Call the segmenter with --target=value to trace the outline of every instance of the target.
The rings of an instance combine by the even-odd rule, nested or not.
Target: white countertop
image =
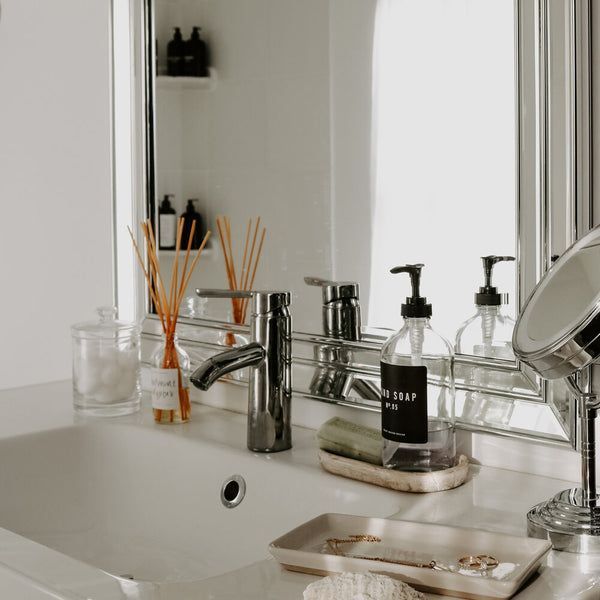
[[[516,535],[526,535],[525,514],[531,506],[575,484],[571,482],[496,468],[471,466],[470,476],[465,484],[454,490],[429,494],[402,494],[403,511],[392,516],[405,520],[478,528]],[[0,597],[14,599],[115,600],[128,598],[162,600],[166,597],[156,590],[128,589],[126,585],[97,569],[0,528]],[[263,559],[242,569],[203,581],[178,585],[169,599],[199,598],[265,600],[301,600],[304,588],[317,577],[284,570],[274,559]],[[59,382],[0,392],[0,405],[3,417],[0,421],[0,439],[87,422],[73,413],[70,382]],[[514,597],[518,600],[579,600],[600,598],[600,558],[551,551],[535,578]],[[172,430],[178,435],[223,443],[239,449],[245,448],[245,416],[236,413],[194,403],[191,422]],[[271,460],[320,471],[314,430],[295,427],[293,432],[294,446],[293,450],[270,456]],[[141,414],[119,419],[146,428],[155,427],[146,400]],[[337,477],[331,474],[331,486],[335,485]],[[445,598],[429,594],[428,598]]]

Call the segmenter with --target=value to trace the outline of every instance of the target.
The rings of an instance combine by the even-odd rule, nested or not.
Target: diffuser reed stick
[[[257,241],[260,228],[260,217],[257,218],[253,234],[252,230],[252,219],[249,219],[245,242],[239,282],[237,275],[232,247],[231,224],[229,217],[218,216],[217,222],[224,258],[229,287],[231,290],[248,291],[252,289],[262,250],[266,230],[263,226],[257,251]],[[233,319],[235,323],[241,324],[245,323],[249,298],[232,298]],[[233,345],[233,336],[228,335],[227,344]]]
[[[175,334],[178,316],[185,291],[200,255],[210,235],[208,231],[190,266],[189,262],[192,242],[196,223],[193,221],[181,274],[179,268],[179,260],[184,219],[178,219],[175,258],[168,292],[162,277],[154,233],[150,219],[141,224],[146,246],[148,269],[146,267],[137,243],[134,238],[132,231],[128,228],[132,241],[146,280],[150,294],[160,320],[165,338],[165,345],[161,368],[165,370],[176,370],[176,382],[179,410],[172,408],[166,409],[153,406],[155,422],[175,422],[176,411],[181,422],[188,421],[190,414],[190,405],[188,389],[183,380],[175,343]],[[167,386],[167,380],[156,377],[157,385]],[[173,391],[165,388],[164,395]]]

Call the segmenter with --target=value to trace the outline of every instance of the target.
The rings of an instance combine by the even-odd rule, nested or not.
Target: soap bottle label
[[[381,394],[382,436],[388,440],[401,443],[423,444],[428,442],[427,395],[427,366],[413,366],[397,365],[381,362]]]
[[[179,409],[179,373],[178,369],[151,368],[151,389],[152,407],[156,409],[165,410],[175,410]]]
[[[177,233],[177,218],[175,214],[161,214],[159,217],[159,249],[170,249],[175,248],[176,237]]]

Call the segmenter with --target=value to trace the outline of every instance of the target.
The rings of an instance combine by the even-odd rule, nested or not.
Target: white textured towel
[[[375,573],[343,573],[329,576],[308,585],[303,594],[303,600],[425,600],[424,595],[403,582]]]

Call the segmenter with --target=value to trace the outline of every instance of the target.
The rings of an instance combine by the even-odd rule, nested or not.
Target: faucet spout
[[[241,347],[228,350],[220,353],[209,358],[198,367],[191,376],[190,379],[193,385],[204,391],[208,390],[216,381],[224,375],[242,368],[260,365],[265,359],[265,350],[259,343],[251,343]]]
[[[291,297],[290,292],[268,291],[210,290],[197,289],[198,296],[218,298],[252,297],[250,324],[251,344],[222,352],[208,359],[199,366],[190,378],[193,385],[205,391],[221,376],[238,369],[248,367],[248,402],[247,447],[254,452],[277,452],[291,448],[292,354],[291,350],[292,332],[289,308]]]

